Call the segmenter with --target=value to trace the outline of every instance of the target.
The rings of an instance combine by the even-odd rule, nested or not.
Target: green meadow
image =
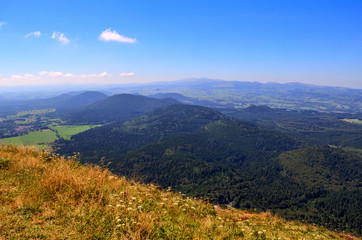
[[[20,136],[13,137],[9,138],[0,139],[0,143],[2,144],[9,145],[15,145],[19,146],[26,145],[26,146],[35,145],[39,148],[43,147],[48,146],[49,143],[53,142],[58,139],[57,138],[56,133],[48,129],[46,130],[30,132],[27,134]]]
[[[69,140],[71,136],[90,129],[99,125],[64,125],[62,126],[54,126],[50,127],[52,130],[58,132],[59,136],[62,138]]]

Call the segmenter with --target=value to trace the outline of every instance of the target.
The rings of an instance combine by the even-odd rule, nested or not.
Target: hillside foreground
[[[76,156],[66,159],[26,147],[0,146],[0,239],[359,239],[346,234],[333,232],[324,228],[294,221],[287,221],[268,212],[252,213],[231,208],[213,205],[205,200],[192,198],[179,193],[175,193],[170,190],[162,190],[151,184],[147,185],[127,180],[123,177],[118,177],[107,170],[98,166],[84,166],[78,163]]]

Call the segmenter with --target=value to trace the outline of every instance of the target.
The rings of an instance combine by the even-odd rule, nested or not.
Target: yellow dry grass
[[[289,222],[267,212],[256,214],[244,211],[216,206],[201,200],[188,197],[183,194],[162,190],[152,184],[148,185],[140,184],[114,175],[107,170],[97,166],[84,166],[78,163],[74,157],[66,159],[40,152],[33,148],[6,146],[0,146],[0,239],[345,239],[351,237],[318,227],[297,222]]]

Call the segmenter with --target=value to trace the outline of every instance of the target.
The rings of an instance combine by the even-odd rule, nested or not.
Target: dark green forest
[[[354,233],[361,234],[361,172],[362,157],[339,147],[325,145],[313,146],[312,141],[307,141],[299,133],[293,134],[289,131],[280,131],[253,123],[237,120],[205,107],[192,106],[179,104],[162,108],[130,120],[112,123],[77,134],[68,141],[63,140],[57,142],[58,153],[70,155],[74,152],[81,152],[81,161],[88,163],[99,163],[106,164],[116,173],[148,183],[152,182],[166,188],[171,186],[174,191],[179,191],[193,196],[206,197],[212,202],[220,204],[231,204],[233,207],[258,211],[269,210],[289,219],[296,219]],[[346,139],[349,135],[338,138]]]

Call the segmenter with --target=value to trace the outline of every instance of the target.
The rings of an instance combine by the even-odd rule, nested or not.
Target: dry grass
[[[345,239],[351,236],[336,233],[322,228],[296,222],[288,222],[267,212],[258,214],[254,214],[244,211],[214,206],[204,201],[187,197],[181,194],[159,190],[156,186],[139,184],[114,175],[105,169],[95,166],[82,166],[74,159],[65,159],[39,152],[35,149],[22,147],[0,146],[0,239]]]

